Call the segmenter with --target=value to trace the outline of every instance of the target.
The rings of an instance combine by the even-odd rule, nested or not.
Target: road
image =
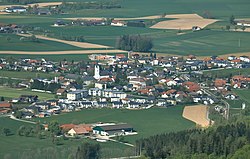
[[[228,121],[229,118],[230,104],[226,101],[223,99],[220,100],[224,103],[224,104],[226,108],[225,115],[225,117]],[[206,88],[204,87],[202,87],[202,91],[203,91],[207,94],[213,96],[211,97],[217,98],[217,96],[215,95]]]

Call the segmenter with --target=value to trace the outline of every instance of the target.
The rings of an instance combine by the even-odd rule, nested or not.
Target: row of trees
[[[124,35],[120,37],[119,37],[116,42],[116,48],[124,50],[131,51],[147,52],[151,50],[153,46],[153,43],[151,38],[147,36],[135,35]]]
[[[229,157],[245,145],[250,142],[250,127],[248,123],[244,122],[237,123],[229,124],[213,128],[204,130],[198,129],[187,130],[174,133],[171,133],[153,136],[149,138],[140,140],[136,143],[138,151],[143,152],[148,157],[153,158],[151,159],[167,158],[171,157],[174,158],[177,156],[181,156],[185,158],[191,158],[195,154],[209,156],[215,158],[222,157]]]
[[[62,86],[58,83],[45,83],[41,81],[37,80],[33,80],[35,81],[31,84],[31,89],[45,90],[46,91],[57,92],[55,91],[61,87]]]
[[[77,10],[86,9],[108,9],[117,8],[121,8],[121,5],[115,1],[109,1],[105,2],[79,2],[71,3],[63,2],[59,7],[60,10],[67,11]]]
[[[3,0],[0,2],[7,4],[5,3],[18,4],[26,4],[24,5],[32,3],[36,3],[39,1],[35,0]]]

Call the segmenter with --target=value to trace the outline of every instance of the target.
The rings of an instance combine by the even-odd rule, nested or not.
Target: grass
[[[250,68],[244,68],[246,69],[241,68],[239,69],[233,68],[231,69],[216,70],[208,71],[204,72],[204,75],[212,76],[214,77],[221,78],[225,78],[235,75],[249,75],[250,73]]]
[[[55,73],[48,73],[38,72],[22,71],[12,71],[0,70],[0,76],[5,77],[15,78],[26,79],[40,78],[44,78],[51,79],[55,77],[55,76],[59,76],[61,74]]]
[[[19,89],[4,87],[0,87],[1,96],[3,96],[5,98],[17,98],[21,95],[37,95],[39,99],[40,100],[44,100],[53,99],[54,97],[54,95],[52,94],[38,92],[34,92],[30,90],[26,89]]]
[[[175,106],[177,107],[163,108],[156,108],[145,110],[128,110],[106,109],[89,109],[78,112],[73,112],[50,117],[52,118],[36,119],[42,122],[48,122],[53,120],[57,120],[61,123],[70,123],[76,120],[83,123],[91,123],[100,121],[103,122],[126,122],[132,125],[139,134],[138,135],[126,137],[125,140],[129,142],[134,143],[137,139],[161,133],[178,131],[194,127],[195,124],[191,122],[186,120],[181,116],[184,106]],[[21,125],[25,125],[30,126],[30,124],[18,122],[4,117],[0,117],[0,130],[5,127],[10,129],[14,134],[10,136],[5,137],[1,135],[0,145],[4,145],[4,147],[0,149],[0,158],[6,157],[19,158],[27,153],[34,158],[68,158],[69,153],[75,152],[76,148],[81,142],[86,141],[86,139],[82,139],[78,140],[73,139],[62,141],[63,145],[57,146],[53,145],[50,139],[40,139],[33,137],[21,137],[16,135],[16,131]],[[106,143],[100,143],[101,147],[102,157],[107,158],[123,156],[130,156],[134,155],[134,149],[130,147],[112,142]],[[41,156],[37,157],[39,153]],[[93,140],[88,142],[94,142]]]
[[[63,140],[60,142],[64,145],[55,146],[50,138],[43,139],[39,139],[35,137],[26,137],[18,136],[17,133],[18,128],[23,125],[28,126],[34,126],[34,125],[26,123],[15,121],[11,119],[3,117],[0,117],[0,131],[4,128],[10,128],[12,135],[6,137],[0,133],[1,140],[0,141],[0,145],[2,145],[0,151],[0,158],[21,158],[26,155],[33,159],[39,159],[46,158],[50,159],[57,158],[67,159],[70,153],[76,153],[76,148],[80,143],[85,142],[93,142],[95,141],[90,141],[86,139],[81,139],[75,140],[77,139]],[[101,149],[102,157],[105,158],[124,156],[134,155],[134,149],[130,147],[116,143],[110,142],[106,143],[100,143]]]
[[[182,117],[183,106],[175,106],[177,107],[163,108],[156,108],[145,110],[127,110],[105,109],[88,109],[78,112],[73,112],[50,117],[51,118],[38,119],[42,122],[48,122],[53,120],[57,120],[61,123],[72,123],[73,121],[77,121],[81,123],[109,122],[123,122],[131,124],[138,133],[138,135],[127,137],[126,138],[127,141],[134,143],[136,139],[153,135],[166,132],[170,132],[182,130],[194,127],[194,123],[188,121]]]
[[[250,106],[250,92],[249,94],[250,90],[250,89],[237,89],[233,91],[241,98],[239,99],[241,99],[245,101],[248,106]]]
[[[19,36],[12,34],[0,34],[0,51],[42,51],[57,51],[76,50],[80,50],[81,48],[58,42],[46,40],[41,40],[40,38],[38,42],[26,41],[21,41]],[[10,39],[10,41],[6,41],[7,37],[11,38]]]
[[[204,31],[194,32],[189,32],[185,34],[177,36],[178,35],[170,35],[166,34],[166,35],[167,36],[158,38],[158,37],[154,38],[154,44],[153,51],[160,52],[184,55],[192,54],[201,56],[212,55],[219,55],[231,53],[235,53],[246,52],[250,50],[250,45],[249,47],[248,42],[250,37],[250,33],[242,32],[221,31],[203,30]],[[238,47],[239,39],[241,39],[241,47]]]

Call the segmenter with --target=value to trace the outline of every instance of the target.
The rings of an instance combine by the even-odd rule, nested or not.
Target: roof
[[[0,102],[0,108],[11,108],[11,103],[7,102]]]
[[[72,128],[76,133],[77,134],[86,134],[90,132],[91,130],[92,132],[92,127],[91,129],[90,125],[86,124],[79,124],[81,125],[76,125]]]
[[[67,131],[71,129],[76,125],[73,124],[64,124],[59,127],[64,131]]]
[[[104,131],[120,130],[127,129],[133,129],[133,127],[131,125],[127,124],[115,124],[117,125],[113,125],[99,126],[98,126],[93,129],[98,128],[96,129],[100,128]]]

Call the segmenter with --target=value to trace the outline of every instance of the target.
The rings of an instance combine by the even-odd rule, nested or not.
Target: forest
[[[151,50],[153,46],[153,43],[151,38],[146,36],[138,35],[124,35],[120,37],[119,37],[116,42],[116,48],[124,50],[131,51],[147,52]]]
[[[250,114],[250,109],[248,109],[243,111],[240,118],[235,119],[226,123],[216,125],[207,129],[199,129],[199,128],[172,133],[162,134],[143,139],[137,140],[136,145],[138,154],[142,154],[149,158],[155,159],[166,158],[171,158],[175,159],[184,158],[190,159],[197,158],[211,159],[222,158],[230,158],[234,159],[238,158],[243,159],[249,157],[249,156],[245,154],[250,153],[250,124],[249,120]]]

